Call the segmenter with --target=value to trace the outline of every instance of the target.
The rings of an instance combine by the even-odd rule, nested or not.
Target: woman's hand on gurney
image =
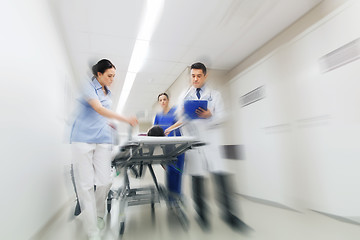
[[[178,128],[182,125],[182,122],[179,121],[177,122],[171,126],[169,128],[165,129],[164,133],[166,136],[172,131]]]
[[[127,122],[132,126],[136,126],[138,123],[138,121],[136,117],[129,117],[128,119],[127,117]]]
[[[170,126],[169,128],[165,129],[164,133],[166,137],[172,130]]]

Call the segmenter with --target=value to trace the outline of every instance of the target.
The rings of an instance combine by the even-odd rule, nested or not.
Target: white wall
[[[69,153],[66,141],[65,122],[72,96],[72,87],[73,77],[66,53],[48,4],[46,0],[5,0],[0,3],[0,27],[1,31],[0,46],[1,56],[0,60],[2,93],[0,102],[1,116],[1,144],[2,166],[0,170],[1,188],[2,196],[0,202],[1,209],[0,232],[0,239],[29,239],[44,226],[69,199],[70,193],[65,182],[64,165],[69,163]]]
[[[280,203],[298,209],[308,208],[336,215],[347,217],[360,216],[360,175],[357,171],[360,167],[360,129],[359,90],[360,60],[356,61],[327,73],[321,73],[318,60],[326,54],[360,37],[359,19],[360,4],[355,1],[323,1],[319,6],[292,26],[266,46],[268,54],[254,61],[241,64],[229,75],[234,76],[229,84],[234,105],[232,125],[235,129],[234,142],[245,145],[246,160],[238,164],[239,172],[238,178],[239,192],[243,194]],[[241,96],[262,85],[265,86],[265,99],[242,108],[238,103]],[[310,27],[303,29],[305,21]],[[283,41],[287,36],[293,37],[287,41]],[[324,19],[315,17],[327,15]]]

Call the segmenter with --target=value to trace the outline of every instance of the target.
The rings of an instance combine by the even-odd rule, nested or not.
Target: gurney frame
[[[198,141],[192,137],[152,137],[142,136],[128,141],[128,143],[121,147],[119,152],[111,163],[117,172],[123,171],[123,186],[119,189],[110,191],[107,200],[107,209],[110,213],[112,199],[119,199],[119,219],[120,221],[119,236],[124,235],[125,225],[125,220],[126,216],[125,211],[127,206],[133,206],[137,205],[150,204],[153,217],[155,212],[154,204],[159,202],[164,199],[166,203],[171,208],[178,218],[184,229],[188,229],[189,223],[185,212],[182,207],[182,200],[180,196],[169,193],[165,187],[158,183],[152,165],[156,164],[160,164],[164,165],[173,164],[177,161],[177,157],[192,148],[204,145],[204,143]],[[146,167],[148,167],[155,186],[143,188],[131,188],[129,178],[128,171],[131,171],[135,177],[142,177]],[[170,203],[169,199],[172,199]]]

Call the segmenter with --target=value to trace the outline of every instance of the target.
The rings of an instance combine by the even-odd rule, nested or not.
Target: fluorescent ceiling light
[[[121,113],[123,109],[131,90],[133,84],[136,77],[137,73],[142,66],[143,63],[146,57],[148,51],[149,41],[147,41],[137,40],[133,51],[128,69],[120,96],[117,109],[116,112],[117,112]]]
[[[147,0],[145,16],[144,16],[142,24],[136,40],[130,61],[128,69],[123,88],[122,89],[117,108],[116,112],[121,113],[123,109],[128,97],[137,74],[140,70],[144,62],[147,55],[150,41],[151,37],[159,19],[163,9],[164,4],[164,0]]]
[[[163,9],[164,4],[164,0],[148,0],[147,3],[146,11],[143,23],[138,34],[137,39],[145,40],[150,41],[151,37],[159,19]]]
[[[149,41],[137,40],[136,40],[133,52],[131,58],[130,63],[128,68],[128,72],[131,72],[136,73],[139,71],[143,64],[147,54],[149,45]]]
[[[130,92],[134,81],[136,77],[137,73],[131,72],[127,72],[123,87],[121,92],[116,112],[121,113],[123,109]]]

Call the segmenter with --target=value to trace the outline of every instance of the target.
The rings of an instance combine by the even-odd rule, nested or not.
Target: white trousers
[[[83,223],[84,228],[89,237],[100,233],[97,227],[97,217],[104,217],[105,213],[105,200],[110,189],[112,180],[111,177],[111,162],[112,154],[111,156],[112,144],[92,144],[76,142],[71,144],[72,146],[72,153],[73,165],[75,184],[77,189],[78,197],[80,203],[81,213],[80,217]],[[94,191],[94,185],[96,185],[96,191]]]

